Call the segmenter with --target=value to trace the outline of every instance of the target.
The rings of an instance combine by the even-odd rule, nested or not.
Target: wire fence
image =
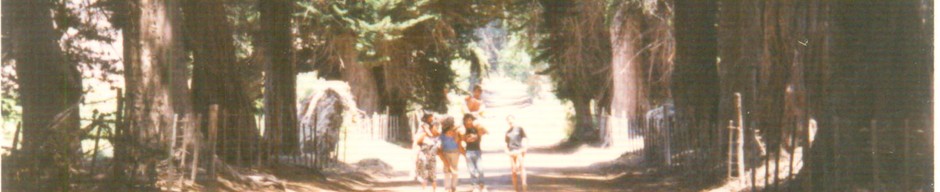
[[[704,183],[716,179],[729,179],[738,183],[736,190],[785,191],[802,190],[792,188],[797,175],[805,175],[798,185],[804,189],[823,189],[827,191],[837,191],[866,189],[880,191],[905,191],[928,190],[932,183],[933,161],[932,118],[911,118],[883,120],[842,120],[835,118],[823,128],[814,119],[803,117],[789,117],[779,131],[778,145],[770,147],[760,132],[745,122],[739,105],[736,118],[723,125],[697,123],[677,120],[671,107],[665,106],[649,111],[642,120],[632,121],[624,114],[599,113],[594,115],[600,136],[607,146],[642,155],[646,164],[689,177],[682,177],[692,182]],[[218,156],[228,156],[235,152],[235,161],[226,163],[240,165],[263,165],[270,162],[263,160],[260,154],[265,147],[262,125],[263,115],[220,115],[216,106],[212,106],[205,127],[202,114],[171,115],[172,122],[161,138],[168,141],[166,155],[174,159],[172,166],[180,172],[186,172],[182,179],[212,178],[216,171],[215,163]],[[300,127],[296,133],[300,140],[294,151],[274,158],[276,162],[318,169],[327,169],[346,159],[351,134],[359,139],[394,141],[410,140],[422,114],[416,111],[400,115],[374,114],[357,114],[339,124],[318,124],[319,117]],[[123,113],[93,113],[90,124],[83,129],[89,130],[83,138],[94,141],[91,153],[84,154],[89,161],[83,165],[92,173],[98,173],[117,163],[136,163],[126,159],[113,159],[110,164],[101,164],[102,138],[110,143],[114,152],[120,152],[119,147],[129,147],[126,136],[136,133],[128,128]],[[218,137],[234,129],[221,127],[220,121],[241,119],[254,118],[258,131],[245,133],[238,132],[234,134],[255,134],[235,138],[254,138],[247,142],[231,142]],[[805,169],[809,150],[814,150],[818,162],[820,173],[812,173]],[[10,151],[17,152],[22,128],[17,126]],[[817,133],[824,133],[830,138],[817,142]],[[252,149],[255,153],[246,153],[241,150],[224,150],[225,148]],[[122,98],[118,96],[118,111],[123,110]],[[208,127],[207,135],[198,128]]]

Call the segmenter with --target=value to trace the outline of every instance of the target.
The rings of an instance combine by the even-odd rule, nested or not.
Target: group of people
[[[429,183],[432,191],[436,190],[436,170],[438,158],[442,161],[445,175],[445,189],[449,191],[455,191],[458,179],[458,164],[460,156],[464,156],[471,177],[471,181],[475,191],[486,191],[483,172],[480,165],[482,154],[481,145],[482,137],[490,133],[477,121],[482,115],[482,102],[480,98],[482,91],[481,86],[474,86],[473,95],[466,97],[466,110],[462,120],[462,125],[457,125],[453,116],[445,115],[439,118],[429,112],[420,118],[422,123],[415,134],[412,148],[416,150],[416,178],[425,189]],[[509,128],[504,137],[506,144],[504,150],[510,158],[513,186],[516,191],[525,191],[527,186],[526,181],[526,174],[524,166],[527,139],[524,129],[516,124],[513,116],[509,114],[506,118]]]

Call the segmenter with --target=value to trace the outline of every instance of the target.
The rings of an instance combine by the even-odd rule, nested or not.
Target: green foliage
[[[349,1],[302,1],[297,3],[301,11],[296,14],[302,41],[299,54],[311,57],[304,63],[310,63],[325,77],[336,77],[343,63],[342,56],[349,51],[355,51],[360,64],[370,67],[381,67],[381,91],[386,100],[394,100],[403,99],[420,104],[427,108],[437,109],[442,108],[446,97],[442,90],[453,87],[455,75],[450,66],[454,60],[469,51],[466,45],[472,41],[472,30],[477,28],[502,15],[504,0],[482,0],[460,1],[434,0],[351,0]],[[354,43],[353,50],[344,49],[349,43]],[[355,38],[353,41],[343,38]]]
[[[22,114],[22,108],[17,102],[16,98],[8,97],[5,94],[0,100],[0,109],[2,112],[3,120],[9,122],[20,121]]]
[[[539,17],[544,17],[539,20],[535,33],[538,37],[538,43],[536,47],[537,56],[533,60],[547,64],[548,68],[539,73],[550,75],[556,87],[555,92],[560,99],[566,99],[586,101],[593,99],[600,100],[604,95],[610,85],[610,77],[609,73],[611,56],[609,30],[605,22],[605,2],[597,1],[554,1],[544,0],[539,2],[542,10]]]
[[[529,51],[524,38],[525,37],[518,33],[509,34],[509,40],[506,45],[499,53],[501,71],[506,76],[519,81],[523,81],[527,80],[534,70],[540,67],[545,67],[532,62],[532,59],[528,52]]]

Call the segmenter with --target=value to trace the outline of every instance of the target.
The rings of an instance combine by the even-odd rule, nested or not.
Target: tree
[[[932,14],[929,1],[884,1],[808,2],[803,10],[810,14],[805,18],[810,25],[810,34],[817,34],[825,39],[807,39],[806,44],[812,46],[816,43],[818,47],[810,47],[810,52],[819,51],[825,55],[812,55],[804,57],[806,65],[807,95],[810,113],[819,124],[816,139],[806,157],[808,176],[813,180],[834,179],[833,173],[841,173],[848,177],[841,178],[825,185],[813,185],[809,190],[836,190],[859,183],[871,183],[870,177],[856,176],[869,174],[866,169],[859,169],[855,167],[868,167],[872,161],[872,151],[865,149],[870,141],[870,132],[864,131],[875,120],[881,123],[898,123],[906,119],[916,122],[926,122],[925,127],[932,126],[930,120],[934,112],[927,103],[931,103],[931,44]],[[931,159],[919,159],[914,171],[928,175],[932,170]],[[896,127],[878,133],[881,138],[904,138],[904,130]],[[898,183],[900,177],[885,177],[883,183]],[[898,156],[895,154],[874,154],[883,160]],[[929,178],[917,182],[916,187],[929,185]],[[892,144],[878,143],[887,146]]]
[[[216,147],[221,157],[229,161],[247,160],[254,159],[257,151],[256,146],[259,140],[259,132],[256,127],[253,111],[252,100],[247,97],[243,88],[246,84],[244,78],[239,75],[246,67],[236,61],[234,42],[230,26],[227,20],[222,1],[186,1],[183,5],[183,10],[185,17],[185,28],[189,38],[187,45],[193,52],[194,63],[192,84],[194,107],[195,112],[203,115],[203,121],[207,122],[209,105],[219,105],[219,142]],[[203,132],[207,133],[208,127],[203,127]],[[208,126],[208,122],[201,125]]]
[[[679,116],[684,119],[711,122],[717,122],[719,90],[717,58],[718,58],[718,44],[717,29],[714,24],[718,22],[717,1],[676,1],[675,10],[675,29],[676,46],[675,71],[672,76],[673,82],[672,90]]]
[[[75,63],[66,59],[58,43],[60,36],[55,30],[52,17],[53,1],[8,0],[3,2],[5,7],[10,7],[4,17],[11,17],[7,26],[12,26],[10,34],[13,45],[13,57],[17,62],[16,72],[23,111],[23,139],[22,158],[17,158],[18,178],[11,178],[20,181],[16,187],[29,191],[57,191],[68,190],[71,182],[71,170],[79,163],[80,157],[79,137],[83,134],[79,128],[79,103],[82,96],[82,85],[80,75]]]
[[[265,64],[265,89],[264,93],[265,109],[265,134],[267,146],[267,155],[279,155],[290,151],[284,151],[280,149],[294,149],[300,139],[297,134],[296,83],[296,70],[292,61],[291,16],[293,5],[292,0],[274,0],[270,1],[259,1],[260,13],[260,18],[263,31],[261,38],[265,41],[264,50],[268,55]]]
[[[719,121],[719,110],[726,106],[733,106],[731,99],[722,100],[733,96],[723,91],[724,84],[718,84],[725,79],[720,79],[718,63],[719,51],[719,29],[715,26],[719,22],[718,1],[676,1],[675,8],[675,67],[672,75],[673,83],[671,89],[676,108],[677,117],[679,121],[692,125],[687,127],[692,135],[698,135],[696,143],[705,144],[697,146],[713,153],[706,154],[714,161],[703,161],[693,162],[694,165],[710,165],[725,156],[720,156],[722,147],[728,145],[712,142],[719,139],[722,128],[716,126]],[[733,61],[721,66],[728,66],[737,65]]]
[[[142,1],[125,2],[125,7],[123,28],[125,85],[126,91],[126,126],[129,130],[124,141],[133,143],[123,143],[122,150],[129,150],[116,155],[127,155],[128,161],[145,164],[146,170],[128,171],[132,174],[144,172],[143,178],[156,179],[156,163],[169,155],[166,149],[169,145],[171,129],[176,127],[174,118],[181,117],[192,112],[188,82],[188,67],[183,47],[182,30],[182,15],[179,2],[174,0],[140,0]]]
[[[559,98],[572,101],[575,109],[576,127],[570,141],[575,142],[594,143],[598,138],[598,132],[593,122],[591,107],[591,100],[602,103],[611,83],[610,75],[611,49],[610,30],[605,23],[605,1],[539,1],[543,11],[540,15],[542,19],[538,27],[538,33],[544,35],[537,47],[539,54],[534,60],[548,64],[549,68],[539,73],[551,75],[556,88],[555,93]]]
[[[334,1],[300,2],[303,9],[299,36],[304,40],[301,46],[300,57],[311,57],[305,63],[313,63],[321,76],[344,79],[349,83],[362,109],[369,113],[370,107],[387,108],[391,115],[404,115],[409,109],[410,104],[419,104],[422,108],[437,111],[446,111],[444,90],[452,87],[454,75],[450,68],[450,63],[472,39],[473,30],[496,18],[503,2],[496,0],[462,1],[416,1],[384,0],[380,1]],[[402,141],[410,141],[408,130],[402,129]],[[377,99],[374,106],[372,98]]]
[[[645,88],[643,71],[644,65],[649,65],[646,59],[642,59],[643,35],[644,12],[638,2],[634,1],[624,1],[613,5],[615,11],[610,22],[610,43],[612,51],[611,62],[611,77],[612,81],[611,90],[612,94],[610,106],[610,113],[618,117],[623,116],[627,117],[627,121],[632,122],[639,121],[642,114],[647,97]],[[605,143],[610,142],[604,138]]]

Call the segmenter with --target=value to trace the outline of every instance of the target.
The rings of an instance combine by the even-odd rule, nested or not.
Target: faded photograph
[[[928,0],[425,0],[0,0],[0,49],[2,53],[2,128],[0,132],[0,191],[426,191],[471,192],[498,191],[934,191],[934,1]]]

